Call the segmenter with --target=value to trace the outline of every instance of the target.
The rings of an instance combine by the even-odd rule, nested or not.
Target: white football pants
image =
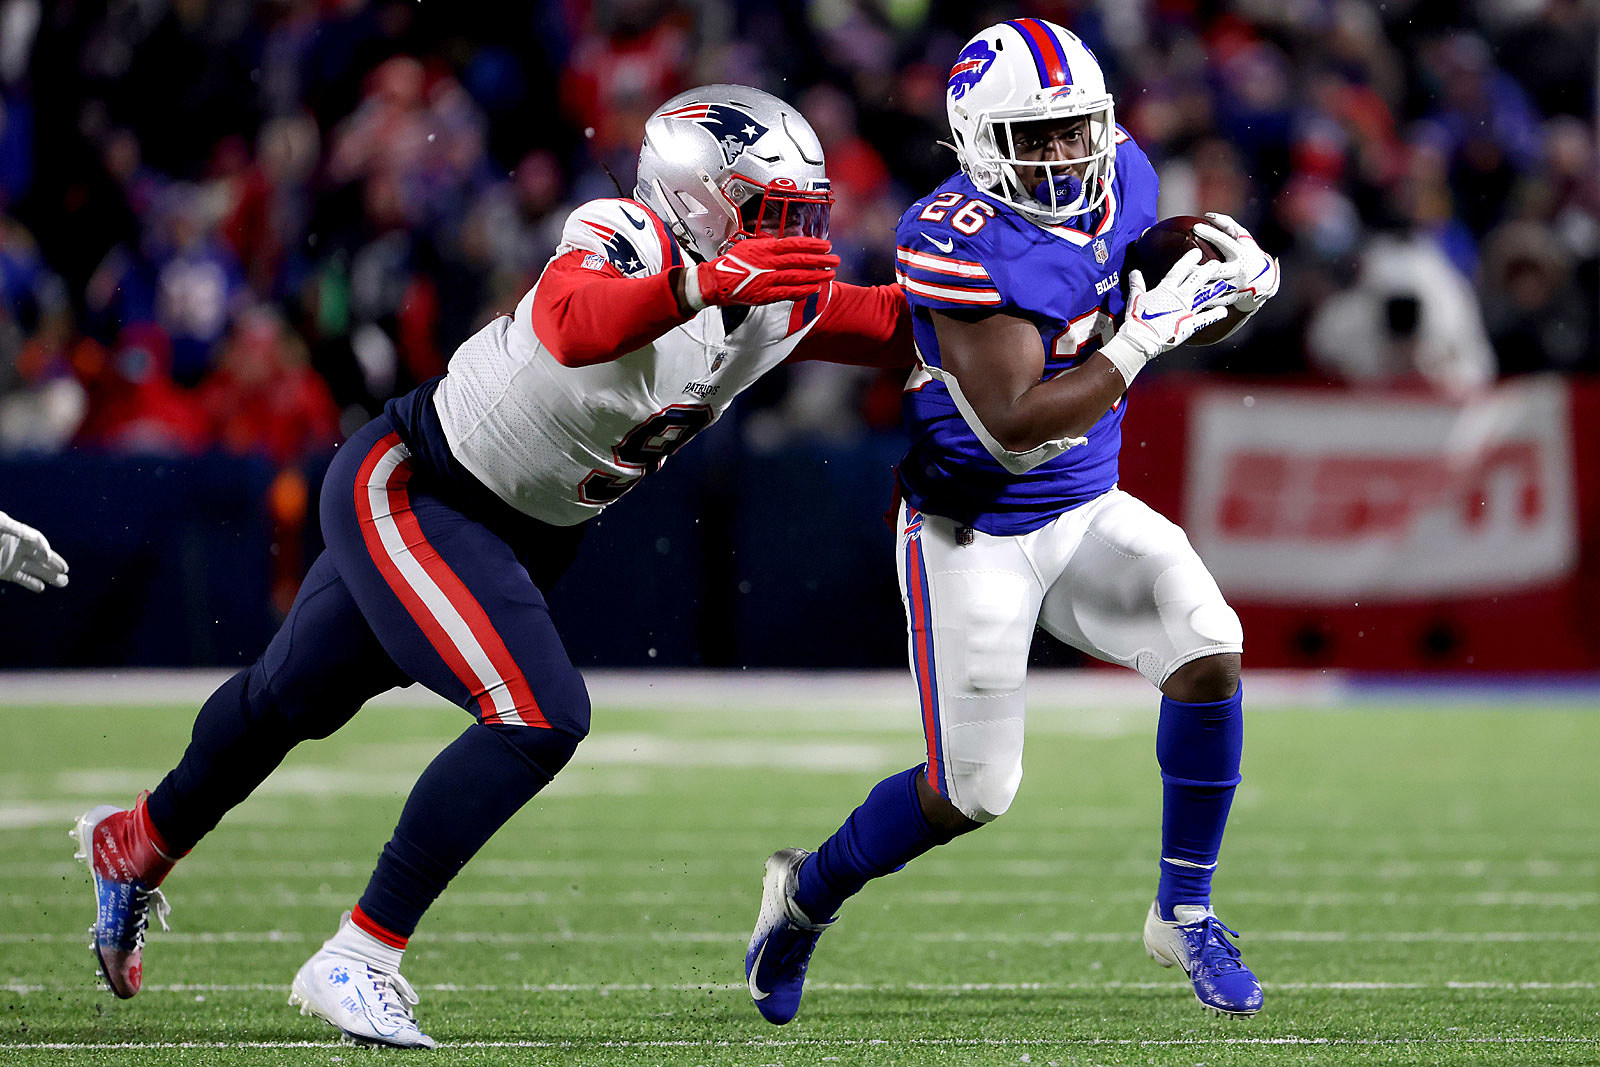
[[[928,751],[929,783],[967,817],[985,823],[1006,812],[1021,782],[1027,660],[1035,626],[1096,658],[1132,667],[1159,687],[1181,666],[1209,655],[1242,652],[1242,626],[1182,530],[1130,494],[1116,488],[1029,534],[999,537],[972,530],[968,544],[957,543],[957,522],[900,505],[897,567],[908,624],[911,668],[917,684]]]

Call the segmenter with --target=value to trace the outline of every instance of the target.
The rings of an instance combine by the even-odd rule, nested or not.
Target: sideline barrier
[[[1413,394],[1252,385],[1171,375],[1140,383],[1124,424],[1122,486],[1183,525],[1245,621],[1248,667],[1467,672],[1592,671],[1600,666],[1600,382],[1521,379],[1461,405]],[[893,569],[893,536],[881,518],[891,500],[890,471],[905,446],[898,434],[755,453],[738,445],[736,421],[721,422],[594,522],[575,566],[550,599],[570,655],[582,667],[896,668],[905,662],[905,631]],[[0,592],[0,668],[231,665],[252,659],[274,630],[273,581],[289,550],[269,513],[274,472],[263,463],[219,456],[177,462],[72,455],[0,462],[0,508],[44,530],[71,563],[71,585],[36,597],[13,587]],[[1045,663],[1072,665],[1083,657],[1041,639],[1035,649]],[[302,534],[305,566],[318,547],[314,509]]]

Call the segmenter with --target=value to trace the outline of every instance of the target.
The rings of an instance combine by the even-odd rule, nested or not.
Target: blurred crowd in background
[[[512,5],[370,0],[0,0],[0,456],[79,449],[171,456],[217,449],[263,456],[287,470],[314,460],[396,394],[443,370],[452,348],[496,313],[509,312],[552,254],[567,211],[587,199],[630,190],[644,118],[673,92],[709,81],[757,85],[796,103],[820,134],[837,194],[831,233],[848,281],[893,280],[893,230],[901,210],[956,169],[944,119],[946,73],[965,39],[987,24],[1022,14],[1053,19],[1078,32],[1103,62],[1119,115],[1162,174],[1162,216],[1217,209],[1234,215],[1283,259],[1283,292],[1236,341],[1166,355],[1153,369],[1420,387],[1464,397],[1509,374],[1600,372],[1600,169],[1596,140],[1596,0],[1068,0],[1009,4],[956,0],[548,0]],[[766,381],[746,403],[747,431],[766,440],[893,427],[900,382],[868,372],[810,364]]]

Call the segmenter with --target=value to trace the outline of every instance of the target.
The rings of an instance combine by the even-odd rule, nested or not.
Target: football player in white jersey
[[[1113,101],[1094,56],[1073,33],[1042,19],[1020,18],[989,27],[967,43],[950,72],[946,104],[961,170],[906,211],[897,232],[899,272],[912,306],[920,367],[904,397],[912,444],[902,464],[898,565],[927,746],[927,762],[883,781],[815,853],[785,848],[768,859],[761,908],[745,960],[750,992],[763,1016],[781,1025],[798,1011],[808,959],[845,898],[932,848],[1006,813],[1021,783],[1027,658],[1036,626],[1096,658],[1139,670],[1161,693],[1156,749],[1165,802],[1157,887],[1142,931],[1147,952],[1165,966],[1181,965],[1202,1005],[1226,1015],[1252,1015],[1262,1007],[1262,989],[1210,906],[1211,881],[1242,759],[1241,624],[1180,528],[1116,486],[1126,390],[1143,364],[1225,317],[1240,323],[1277,289],[1278,267],[1234,221],[1221,215],[1196,231],[1218,249],[1220,260],[1203,264],[1195,248],[1160,279],[1129,276],[1125,303],[1119,277],[1127,248],[1156,220],[1157,174],[1135,141],[1115,123]]]
[[[831,196],[821,146],[805,118],[782,101],[752,88],[715,84],[675,96],[648,120],[635,196],[584,203],[568,219],[557,253],[511,317],[499,317],[458,347],[445,375],[398,399],[340,449],[323,483],[320,517],[327,548],[312,567],[284,624],[261,657],[222,686],[203,706],[180,764],[128,811],[105,805],[83,815],[75,831],[98,898],[93,942],[101,972],[120,998],[138,993],[146,922],[167,912],[159,885],[174,864],[271,772],[296,743],[336,731],[376,694],[416,680],[462,707],[476,720],[422,774],[362,896],[331,937],[294,976],[290,1001],[362,1043],[431,1048],[413,1015],[417,995],[399,974],[406,943],[429,905],[490,836],[565,765],[589,726],[589,696],[550,619],[543,594],[572,560],[584,524],[717,418],[739,392],[785,360],[811,359],[899,367],[914,363],[905,295],[897,286],[863,288],[836,282],[827,236]]]

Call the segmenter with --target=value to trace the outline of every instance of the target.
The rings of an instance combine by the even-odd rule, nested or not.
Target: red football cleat
[[[163,929],[167,929],[168,905],[158,886],[173,866],[176,858],[169,855],[145,810],[146,793],[140,794],[132,811],[102,804],[79,818],[72,833],[80,848],[75,855],[89,867],[96,895],[97,915],[90,932],[99,968],[113,994],[120,998],[132,998],[139,990],[142,979],[142,948],[152,906]]]

